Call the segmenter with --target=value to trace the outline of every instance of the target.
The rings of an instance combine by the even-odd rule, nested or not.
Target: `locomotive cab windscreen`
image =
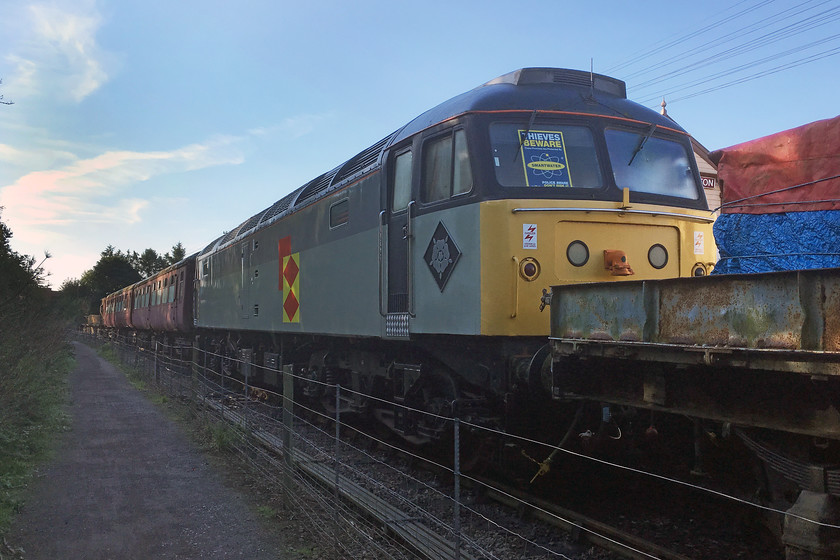
[[[629,189],[635,202],[699,209],[708,209],[688,137],[648,123],[612,125],[608,119],[588,119],[587,123],[560,119],[548,113],[535,113],[530,118],[524,114],[520,119],[488,122],[491,159],[489,167],[493,169],[495,182],[500,188],[500,196],[530,198],[561,198],[590,200],[621,201],[623,188]]]

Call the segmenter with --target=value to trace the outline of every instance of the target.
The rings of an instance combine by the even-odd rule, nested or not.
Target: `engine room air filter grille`
[[[259,223],[261,218],[270,208],[265,209],[249,219],[240,229],[239,227],[239,233],[244,233],[252,229]]]
[[[290,206],[297,196],[301,189],[297,189],[297,190],[282,198],[272,206],[263,215],[259,223],[265,223],[274,217],[289,209]]]
[[[340,169],[338,167],[328,172],[323,174],[306,185],[295,203],[296,206],[306,202],[316,197],[320,193],[326,190],[332,183],[332,181]]]
[[[333,183],[338,184],[350,177],[352,177],[358,173],[379,162],[380,157],[383,150],[394,136],[396,132],[391,134],[352,158],[345,163],[336,177]]]

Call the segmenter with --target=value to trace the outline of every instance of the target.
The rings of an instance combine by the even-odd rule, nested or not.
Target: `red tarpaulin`
[[[718,165],[718,178],[721,184],[723,213],[737,213],[758,214],[826,210],[840,210],[840,116],[830,119],[818,121],[796,128],[712,152],[709,157]]]

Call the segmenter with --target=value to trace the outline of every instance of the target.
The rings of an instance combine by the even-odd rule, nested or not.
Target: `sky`
[[[93,267],[108,244],[122,250],[167,252],[180,241],[191,254],[324,171],[328,171],[437,104],[514,69],[541,66],[590,70],[627,81],[628,97],[658,110],[664,96],[669,114],[710,151],[840,114],[840,0],[713,0],[702,2],[592,0],[588,2],[467,0],[382,1],[192,0],[4,0],[0,5],[0,95],[13,105],[0,105],[0,219],[13,230],[12,249],[42,260],[53,288]]]

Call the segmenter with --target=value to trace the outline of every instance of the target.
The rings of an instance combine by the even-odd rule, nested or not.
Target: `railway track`
[[[711,557],[708,551],[696,556],[679,552],[641,537],[638,533],[526,494],[520,490],[481,477],[465,476],[460,479],[464,488],[457,511],[480,517],[477,523],[465,524],[463,533],[456,528],[451,487],[452,472],[425,462],[420,475],[412,464],[420,459],[399,457],[404,451],[377,443],[366,444],[381,449],[384,456],[374,460],[369,457],[351,458],[349,452],[353,438],[341,437],[342,452],[339,461],[336,445],[330,434],[330,419],[325,417],[322,428],[295,421],[295,441],[322,439],[306,451],[303,444],[284,442],[286,429],[279,421],[285,411],[248,397],[243,392],[208,384],[206,378],[189,375],[188,366],[147,374],[160,390],[189,399],[247,436],[263,462],[262,472],[278,478],[287,474],[297,484],[317,489],[321,497],[315,498],[330,507],[353,508],[353,518],[377,528],[375,532],[368,532],[364,538],[372,543],[380,535],[386,535],[383,540],[398,541],[405,554],[383,554],[381,558],[423,558],[429,560],[519,558],[567,558],[692,560]],[[407,478],[393,479],[384,466],[401,462]],[[420,478],[437,481],[439,485],[416,481]],[[360,440],[375,441],[355,430]],[[395,489],[408,496],[395,498]],[[613,504],[603,501],[601,506],[608,509]],[[426,502],[437,500],[438,506],[429,506]],[[605,552],[591,552],[592,545]],[[738,554],[739,558],[759,558]],[[657,537],[657,543],[670,543]],[[335,515],[336,522],[345,515]]]
[[[450,560],[456,558],[463,560],[480,560],[477,556],[461,549],[455,541],[446,539],[428,527],[421,519],[385,500],[349,479],[343,479],[337,487],[340,498],[359,510],[364,516],[396,536],[419,555],[428,560]],[[291,460],[292,468],[315,480],[324,488],[336,487],[336,470],[328,464],[326,460],[314,457],[298,449],[293,449]],[[250,434],[259,442],[278,457],[285,458],[285,445],[281,438],[270,432],[254,428]],[[244,415],[218,402],[208,401],[208,406],[223,418],[240,427],[252,426]],[[283,461],[278,459],[275,466],[279,468],[287,468]]]
[[[483,496],[515,512],[518,516],[550,525],[565,532],[573,543],[588,543],[612,554],[614,558],[625,558],[637,560],[693,560],[688,556],[678,553],[619,528],[526,494],[514,488],[499,485],[498,481],[476,478],[484,488]],[[498,557],[472,553],[454,539],[443,536],[429,526],[428,521],[391,503],[348,478],[342,478],[337,487],[342,500],[356,508],[363,516],[400,540],[420,558],[431,560],[478,560]],[[207,401],[209,407],[229,422],[241,427],[248,427],[252,436],[277,457],[276,468],[286,468],[281,459],[284,455],[285,446],[281,438],[270,432],[254,427],[254,422],[241,413],[218,401]],[[295,470],[316,481],[325,490],[336,487],[336,472],[330,459],[318,458],[293,448],[292,463]],[[547,551],[545,558],[575,558],[564,553]]]

